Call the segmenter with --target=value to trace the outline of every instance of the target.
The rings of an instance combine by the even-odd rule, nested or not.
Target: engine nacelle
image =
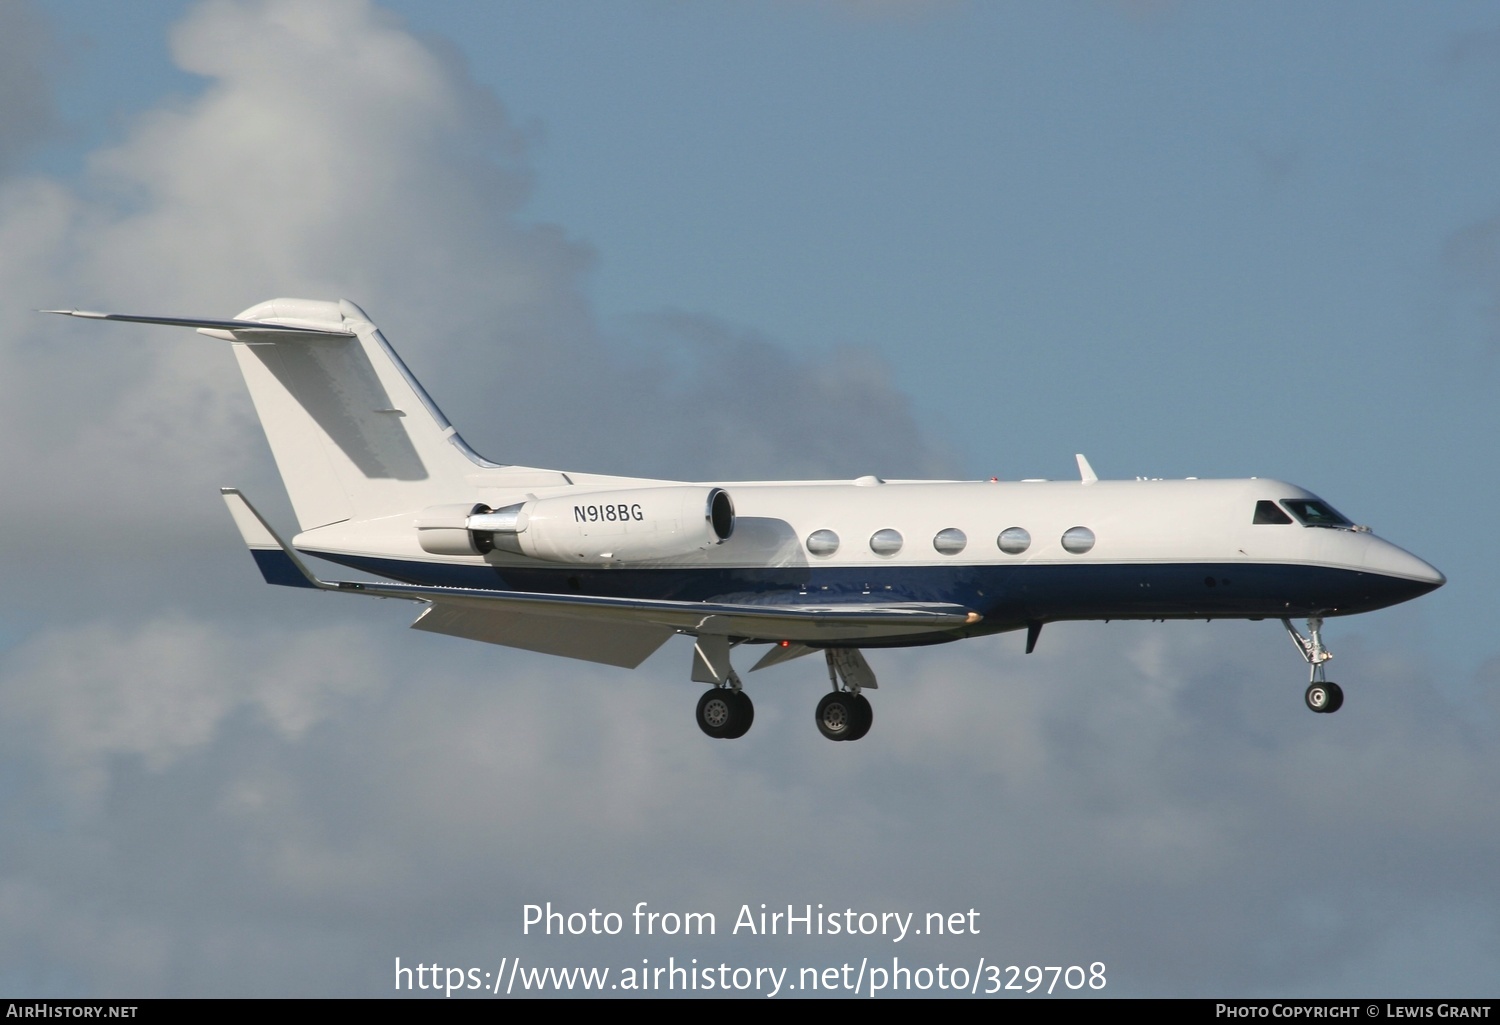
[[[482,504],[471,503],[430,507],[421,512],[416,521],[419,544],[429,554],[457,556],[479,556],[482,551],[468,527],[468,521],[471,516],[490,513],[489,507]]]
[[[686,555],[725,542],[734,532],[734,510],[729,494],[720,488],[685,486],[605,491],[532,500],[493,510],[481,505],[438,506],[424,510],[417,520],[419,543],[426,552],[441,555],[479,555],[496,549],[552,562],[596,564],[652,560]]]

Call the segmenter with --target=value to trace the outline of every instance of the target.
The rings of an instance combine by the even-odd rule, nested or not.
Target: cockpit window
[[[1275,502],[1268,500],[1257,501],[1253,520],[1253,524],[1291,524],[1293,520]]]
[[[1297,519],[1307,526],[1338,528],[1351,528],[1353,523],[1324,502],[1317,500],[1285,499],[1281,502]]]

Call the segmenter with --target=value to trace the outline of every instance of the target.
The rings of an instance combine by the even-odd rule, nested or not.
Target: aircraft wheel
[[[855,716],[853,727],[845,739],[851,741],[859,740],[868,733],[873,723],[873,710],[869,701],[861,693],[853,697]]]
[[[819,730],[825,738],[836,741],[855,739],[855,731],[859,718],[858,704],[855,697],[847,692],[835,691],[827,694],[819,702],[816,711],[816,722]]]
[[[1343,693],[1340,687],[1335,683],[1315,682],[1310,684],[1305,693],[1305,702],[1310,711],[1325,714],[1335,712],[1343,705]]]
[[[733,739],[745,735],[753,721],[753,705],[748,697],[741,692],[715,687],[705,692],[698,702],[696,716],[699,727],[706,735],[718,739]]]
[[[1344,695],[1340,686],[1335,683],[1326,683],[1329,693],[1329,701],[1327,706],[1325,712],[1330,714],[1338,711],[1341,707],[1344,701]]]
[[[730,691],[729,695],[734,709],[731,718],[732,728],[723,735],[726,739],[736,739],[743,736],[750,728],[753,723],[754,715],[754,707],[749,695],[742,691]]]

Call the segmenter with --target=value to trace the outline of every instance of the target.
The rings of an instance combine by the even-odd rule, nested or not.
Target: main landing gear
[[[741,690],[728,687],[714,687],[705,692],[699,700],[696,713],[698,725],[708,736],[720,739],[737,739],[748,731],[754,720],[754,707],[749,697]]]
[[[717,739],[736,739],[747,733],[754,721],[754,708],[729,660],[730,642],[726,636],[703,635],[696,639],[692,675],[694,681],[714,684],[699,699],[696,712],[697,723],[704,734]]]
[[[1289,618],[1281,620],[1294,644],[1310,668],[1310,681],[1304,696],[1306,707],[1316,713],[1333,713],[1340,709],[1344,700],[1343,691],[1337,683],[1326,681],[1324,664],[1334,656],[1323,644],[1321,639],[1322,617],[1312,616],[1307,619],[1308,636],[1304,637],[1292,624]]]
[[[718,739],[736,739],[748,732],[754,720],[754,707],[729,659],[731,643],[726,636],[701,635],[695,641],[692,680],[713,685],[699,698],[696,711],[696,722],[705,735]],[[874,674],[858,648],[831,648],[824,651],[832,690],[819,701],[815,715],[816,724],[823,736],[835,741],[858,740],[867,734],[873,722],[873,712],[870,702],[860,691],[878,687]],[[811,647],[786,645],[773,650],[753,668],[759,668],[812,652]]]
[[[876,687],[874,675],[858,649],[832,648],[824,651],[833,690],[821,699],[816,710],[815,719],[818,729],[825,738],[836,741],[851,741],[860,739],[867,734],[873,722],[873,708],[861,692],[863,687]]]

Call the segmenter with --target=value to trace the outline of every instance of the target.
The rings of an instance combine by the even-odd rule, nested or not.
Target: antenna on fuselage
[[[1077,461],[1082,483],[1086,485],[1096,483],[1100,480],[1086,458],[1082,453],[1076,453],[1075,457]]]

